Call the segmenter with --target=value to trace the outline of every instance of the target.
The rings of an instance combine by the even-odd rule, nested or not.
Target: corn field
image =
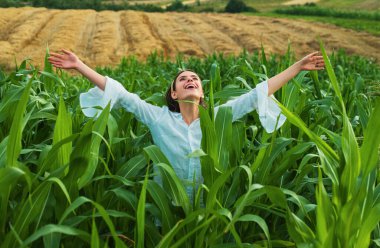
[[[164,102],[163,95],[179,68],[189,68],[197,71],[202,80],[209,109],[200,108],[203,148],[189,156],[200,156],[204,183],[195,194],[194,202],[190,201],[180,180],[163,154],[153,143],[148,128],[136,120],[133,115],[122,110],[105,108],[98,119],[85,118],[79,106],[79,94],[93,87],[85,78],[54,70],[47,62],[42,69],[36,68],[28,61],[24,61],[11,72],[0,72],[0,247],[263,247],[380,247],[380,191],[379,158],[380,128],[380,70],[378,65],[361,57],[351,57],[339,52],[327,56],[321,44],[326,67],[322,72],[302,72],[275,94],[287,121],[279,130],[269,134],[261,127],[257,113],[253,112],[232,124],[231,110],[222,107],[216,117],[212,114],[214,107],[246,92],[260,82],[287,68],[294,60],[290,50],[284,55],[265,56],[264,50],[254,54],[243,53],[238,56],[211,55],[204,59],[179,57],[174,61],[169,61],[157,54],[152,54],[143,63],[132,57],[124,58],[116,68],[98,68],[99,72],[114,78],[123,83],[127,90],[135,92],[148,102],[161,106]],[[153,179],[155,165],[163,178],[163,186],[158,185]]]

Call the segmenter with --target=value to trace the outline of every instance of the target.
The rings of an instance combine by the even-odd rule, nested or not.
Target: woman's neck
[[[195,120],[199,118],[199,112],[198,105],[193,103],[181,102],[179,104],[180,108],[180,112],[182,116],[183,119],[187,125],[189,125]]]

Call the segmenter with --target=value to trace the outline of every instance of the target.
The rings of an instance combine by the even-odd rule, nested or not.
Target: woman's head
[[[178,101],[182,100],[186,100],[195,102],[205,106],[204,99],[203,90],[200,78],[194,71],[190,70],[183,70],[178,73],[171,84],[166,93],[166,99],[169,109],[170,110],[176,112],[180,112],[180,109]]]

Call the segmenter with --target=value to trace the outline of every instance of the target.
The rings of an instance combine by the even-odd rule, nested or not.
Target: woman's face
[[[202,85],[200,79],[196,73],[189,71],[184,71],[177,77],[176,81],[175,90],[172,90],[171,95],[173,99],[180,100],[191,100],[197,102],[199,102],[200,98],[203,97],[203,92]]]

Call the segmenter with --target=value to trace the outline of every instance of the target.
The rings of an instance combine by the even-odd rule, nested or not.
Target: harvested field
[[[92,66],[117,65],[123,56],[134,55],[141,59],[146,58],[153,50],[162,51],[164,55],[173,58],[178,52],[188,55],[202,56],[214,52],[224,52],[228,54],[239,54],[244,48],[251,52],[257,50],[263,44],[267,52],[284,54],[290,41],[293,49],[298,57],[319,48],[317,38],[321,37],[329,51],[343,48],[350,54],[357,54],[374,58],[380,62],[380,54],[377,50],[380,46],[380,37],[341,28],[332,25],[302,21],[262,17],[225,14],[165,13],[148,13],[132,11],[122,11],[116,12],[110,11],[96,12],[92,10],[50,10],[43,8],[0,8],[0,65],[10,68],[14,66],[14,58],[19,62],[26,58],[30,58],[38,65],[42,64],[47,43],[52,51],[57,51],[63,47],[74,51],[86,62]]]

